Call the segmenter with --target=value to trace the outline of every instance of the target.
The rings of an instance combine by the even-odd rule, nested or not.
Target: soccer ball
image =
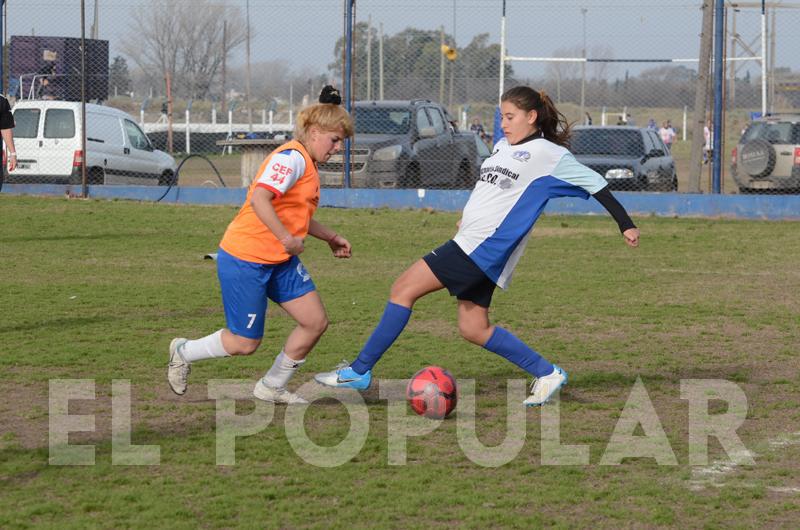
[[[410,380],[407,387],[407,398],[413,410],[418,414],[431,419],[443,419],[453,411],[457,403],[457,388],[456,381],[448,371],[437,366],[428,366],[417,372]]]

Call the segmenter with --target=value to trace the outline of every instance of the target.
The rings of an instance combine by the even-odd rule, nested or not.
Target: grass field
[[[173,336],[200,337],[225,325],[214,266],[203,254],[213,251],[236,208],[0,196],[0,382],[0,527],[345,528],[709,527],[795,527],[800,517],[800,359],[800,223],[639,217],[643,245],[635,251],[624,246],[611,218],[544,216],[537,225],[509,292],[496,293],[491,316],[571,373],[559,402],[541,409],[520,409],[522,372],[504,360],[458,338],[454,301],[441,292],[419,302],[408,328],[374,371],[376,379],[405,379],[428,363],[447,367],[466,389],[476,384],[474,416],[464,395],[456,413],[426,434],[408,438],[404,465],[396,465],[397,410],[380,397],[380,382],[364,394],[370,427],[364,445],[341,466],[311,465],[289,438],[287,422],[298,418],[279,405],[263,430],[236,439],[235,465],[216,465],[215,401],[208,398],[209,380],[234,379],[252,384],[268,367],[293,324],[279,309],[271,308],[264,344],[254,356],[196,363],[186,396],[173,395],[164,380],[168,345]],[[352,360],[381,313],[393,278],[428,250],[452,236],[457,214],[423,211],[321,209],[316,217],[348,237],[355,247],[352,260],[334,260],[320,242],[309,243],[303,257],[327,306],[331,326],[291,385],[296,388],[345,358]],[[711,436],[705,465],[689,465],[689,401],[681,398],[681,382],[712,379],[739,388],[747,399],[746,419],[736,432],[756,464],[731,466],[727,448]],[[94,431],[69,434],[70,445],[94,444],[94,465],[49,465],[48,381],[60,379],[93,380],[96,399],[72,400],[69,414],[95,415]],[[676,465],[659,465],[653,457],[625,458],[620,465],[600,465],[619,418],[632,411],[625,403],[634,389],[650,398]],[[159,446],[158,465],[113,465],[111,389],[113,380],[131,382],[131,444]],[[332,396],[311,403],[302,421],[313,444],[333,449],[351,429],[347,409]],[[487,467],[458,443],[471,421],[487,456],[507,437],[507,417],[525,434],[520,447],[503,466]],[[586,446],[589,464],[547,465],[553,416],[558,414],[560,444]],[[709,402],[710,415],[732,412],[724,400]],[[244,399],[236,404],[239,415],[261,411]],[[633,430],[634,437],[653,436],[652,422]],[[350,393],[328,393],[356,403]]]

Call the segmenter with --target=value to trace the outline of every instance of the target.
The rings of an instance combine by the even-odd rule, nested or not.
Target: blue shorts
[[[317,289],[310,275],[297,256],[293,256],[288,261],[273,265],[255,263],[242,260],[230,255],[220,248],[217,259],[217,269],[227,326],[230,331],[237,335],[254,339],[263,338],[268,299],[280,304],[300,297]]]

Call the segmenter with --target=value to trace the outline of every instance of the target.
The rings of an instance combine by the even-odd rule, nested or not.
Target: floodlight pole
[[[588,9],[581,7],[583,32],[583,39],[582,56],[584,60],[581,64],[581,72],[582,76],[581,83],[580,108],[580,120],[585,122],[585,96],[586,74],[586,62],[585,60],[587,56],[586,45],[586,16]]]
[[[715,5],[715,14],[714,18],[715,28],[714,61],[714,100],[713,117],[712,186],[712,193],[719,194],[721,190],[721,167],[722,111],[723,96],[722,91],[724,71],[723,60],[724,34],[724,4],[723,0],[716,0]]]
[[[766,36],[766,19],[765,0],[761,0],[761,68],[762,110],[762,116],[765,116],[767,112],[767,77],[766,54],[767,41]]]
[[[5,93],[4,87],[5,87],[3,66],[5,54],[3,27],[4,21],[3,17],[5,6],[5,0],[0,0],[0,93]],[[22,89],[20,88],[20,94]]]
[[[506,23],[505,19],[506,9],[506,1],[502,0],[501,30],[500,31],[500,57],[499,88],[498,105],[499,107],[504,90],[504,80],[505,62],[506,52],[505,43]]]
[[[352,112],[352,66],[353,44],[353,25],[354,5],[356,0],[346,0],[345,9],[345,49],[344,94],[345,107],[348,113]],[[344,188],[350,188],[350,174],[351,142],[349,137],[345,141],[345,147],[343,155],[344,165]]]
[[[86,45],[85,34],[86,30],[85,23],[85,0],[81,0],[81,95],[81,120],[82,128],[81,139],[83,158],[83,162],[81,166],[82,198],[86,198],[88,195],[87,168],[86,120],[86,67],[85,63],[86,53]]]

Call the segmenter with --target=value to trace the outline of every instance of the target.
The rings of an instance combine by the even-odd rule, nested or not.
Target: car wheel
[[[173,171],[165,170],[161,175],[158,180],[158,186],[171,186],[176,184],[174,177]]]
[[[744,172],[752,177],[759,178],[769,175],[774,169],[776,161],[776,153],[773,145],[763,140],[758,139],[749,142],[743,145],[739,155],[740,165]]]
[[[400,181],[400,188],[419,188],[421,184],[420,171],[419,167],[415,164],[410,164],[407,169],[405,173]]]
[[[105,174],[103,169],[98,167],[93,167],[89,169],[87,176],[87,184],[92,185],[104,185],[104,180]]]

